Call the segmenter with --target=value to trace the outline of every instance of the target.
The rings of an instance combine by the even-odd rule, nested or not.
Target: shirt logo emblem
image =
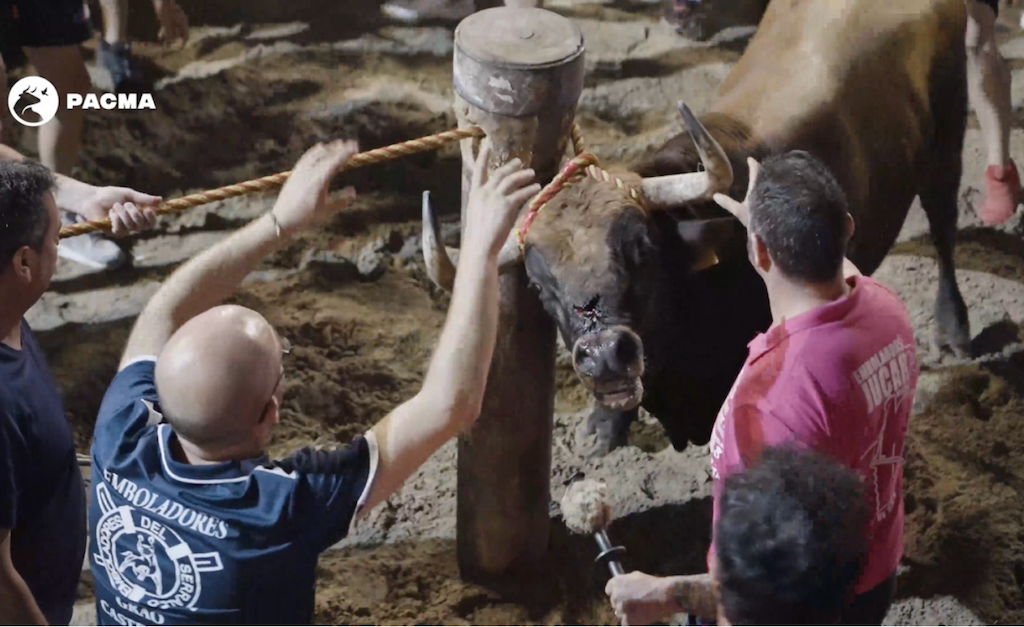
[[[202,591],[201,573],[221,571],[224,565],[218,552],[195,553],[176,531],[163,522],[149,516],[130,505],[116,506],[106,484],[102,483],[96,490],[97,501],[103,513],[97,524],[94,564],[105,571],[114,590],[127,601],[140,607],[158,610],[177,609],[195,610]]]

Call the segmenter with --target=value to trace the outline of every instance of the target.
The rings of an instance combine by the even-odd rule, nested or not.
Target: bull
[[[585,428],[598,436],[593,453],[601,454],[623,444],[640,405],[661,421],[675,449],[707,442],[718,411],[745,359],[747,342],[772,323],[765,287],[746,258],[746,230],[710,199],[716,191],[742,199],[749,181],[746,160],[802,148],[825,162],[844,189],[857,227],[847,257],[865,274],[873,274],[893,244],[916,196],[927,215],[939,269],[934,346],[962,355],[970,348],[967,310],[955,279],[954,255],[962,147],[967,115],[965,35],[966,15],[963,0],[772,0],[744,55],[726,77],[710,110],[697,119],[681,104],[686,129],[633,168],[648,201],[645,209],[610,183],[587,179],[560,192],[534,220],[521,249],[512,238],[503,250],[502,269],[521,263],[570,350],[576,372],[597,400]],[[429,275],[449,290],[455,271],[443,247],[437,244],[433,211],[424,205],[424,241]]]

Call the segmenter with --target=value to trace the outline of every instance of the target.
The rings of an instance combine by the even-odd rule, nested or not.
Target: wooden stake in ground
[[[457,558],[463,578],[474,581],[492,581],[528,571],[544,557],[548,546],[555,351],[555,326],[527,284],[522,266],[501,278],[498,340],[481,416],[471,432],[458,439]],[[455,108],[460,128],[480,126],[493,144],[491,169],[517,157],[535,169],[542,184],[552,179],[567,148],[584,76],[584,48],[581,30],[570,20],[543,9],[498,7],[481,11],[465,19],[456,29],[454,59]],[[463,140],[463,212],[469,187],[469,174],[480,140]]]

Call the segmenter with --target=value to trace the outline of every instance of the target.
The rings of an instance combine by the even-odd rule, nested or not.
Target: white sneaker
[[[394,20],[408,24],[415,24],[426,21],[459,21],[475,12],[474,0],[393,0],[383,4],[381,10],[386,16]]]
[[[127,261],[128,257],[121,248],[98,232],[95,232],[61,240],[58,246],[58,256],[100,270],[111,270],[121,266]],[[62,216],[62,223],[66,225],[81,221],[78,216],[67,215]]]

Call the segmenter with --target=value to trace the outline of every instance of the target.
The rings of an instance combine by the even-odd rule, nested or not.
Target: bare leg
[[[968,94],[977,115],[982,135],[987,148],[986,197],[979,214],[983,221],[989,224],[1000,224],[1013,215],[1021,198],[1020,183],[1015,165],[1009,155],[1010,124],[1012,112],[1010,91],[1011,74],[998,49],[995,39],[996,14],[990,6],[977,0],[966,0],[968,18],[965,38],[967,59]]]
[[[39,152],[42,163],[54,171],[69,176],[73,167],[77,164],[78,154],[81,139],[84,115],[81,109],[67,110],[63,100],[55,118],[39,128]],[[39,75],[52,82],[58,93],[65,97],[69,93],[86,93],[91,89],[91,83],[78,45],[39,48],[25,47],[26,54]]]
[[[56,116],[53,120],[39,127],[39,152],[42,163],[54,171],[69,176],[78,161],[78,153],[81,143],[84,115],[81,109],[68,110],[65,105],[67,93],[85,94],[91,91],[91,82],[82,57],[79,45],[53,47],[25,47],[26,54],[39,75],[53,83],[62,100]],[[58,252],[61,256],[98,269],[113,268],[125,262],[127,257],[116,244],[97,233],[92,233],[60,241]],[[62,217],[63,224],[73,224],[79,217],[66,212]]]
[[[102,10],[103,24],[103,38],[107,43],[112,44],[123,42],[127,39],[126,35],[128,18],[128,0],[98,0]]]

